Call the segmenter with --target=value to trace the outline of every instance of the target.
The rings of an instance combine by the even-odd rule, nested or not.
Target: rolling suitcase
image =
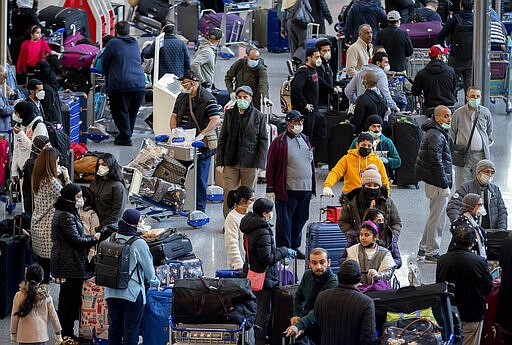
[[[146,303],[144,307],[143,324],[142,334],[145,345],[156,345],[167,344],[169,337],[169,319],[172,309],[172,287],[167,287],[162,290],[152,289],[147,290],[146,299]]]
[[[79,32],[87,38],[90,38],[89,26],[87,13],[83,10],[78,8],[67,8],[51,5],[40,11],[38,16],[44,27],[50,29],[54,32],[60,28],[65,28],[65,36],[72,35]]]
[[[268,9],[267,30],[267,40],[266,38],[267,46],[267,51],[274,53],[289,52],[289,42],[287,37],[281,37],[280,25],[280,21],[278,17],[276,9]]]
[[[198,3],[191,3],[187,6],[177,6],[177,32],[186,38],[189,42],[198,42],[199,33],[197,29],[198,27],[199,15],[200,9]]]
[[[423,133],[418,124],[405,117],[399,117],[391,126],[391,137],[402,160],[402,164],[395,172],[395,181],[398,186],[408,186],[412,185],[418,188],[418,179],[416,175],[415,168],[416,161],[418,154]],[[394,121],[390,117],[390,123]]]
[[[331,260],[331,269],[336,275],[339,270],[339,260],[345,250],[347,242],[346,236],[341,230],[337,222],[326,221],[322,221],[322,213],[323,209],[321,204],[320,206],[320,213],[319,222],[310,223],[307,228],[306,235],[306,253],[308,253],[314,248],[323,248],[328,251],[329,257]],[[306,270],[308,264],[306,259]],[[322,202],[322,195],[321,197],[320,205]]]
[[[82,295],[81,312],[79,326],[79,336],[80,336],[86,339],[95,339],[104,341],[108,341],[108,310],[107,303],[104,297],[104,287],[96,285],[93,278],[83,282]]]
[[[332,97],[329,97],[329,101],[334,98],[336,100],[334,107],[329,104],[328,109],[323,115],[326,122],[326,136],[322,142],[317,150],[315,150],[315,162],[329,163],[328,154],[328,141],[330,134],[331,130],[339,123],[345,120],[347,115],[347,111],[340,111],[340,98],[336,95],[332,95]]]
[[[343,121],[336,124],[331,130],[328,137],[328,145],[327,149],[329,170],[331,170],[338,162],[347,152],[354,138],[354,126],[347,121]]]
[[[400,29],[407,31],[409,35],[414,48],[429,48],[437,43],[437,37],[442,28],[442,23],[437,21],[428,21],[426,22],[408,23],[400,25]]]
[[[58,94],[62,104],[62,114],[63,120],[64,130],[69,136],[71,144],[72,142],[78,143],[80,135],[80,100],[79,98],[68,93],[62,92]]]
[[[94,59],[98,53],[100,49],[94,45],[84,44],[78,44],[70,49],[64,51],[61,61],[65,69],[84,70],[89,70],[91,67]]]
[[[226,32],[224,32],[225,42],[236,42],[239,38],[240,32],[236,32],[236,27],[242,28],[244,25],[244,21],[241,17],[234,13],[230,13],[226,15]],[[209,29],[217,28],[221,28],[222,21],[225,14],[223,13],[205,13],[200,19],[197,27],[200,32],[205,36],[206,36]]]
[[[168,13],[170,8],[170,3],[166,0],[140,0],[138,5],[136,9],[136,13],[143,17],[148,17],[158,22],[158,26],[165,19]]]
[[[80,117],[79,136],[79,142],[86,144],[87,142],[88,120],[87,116],[88,108],[88,101],[87,94],[83,92],[70,92],[69,95],[73,96],[78,98],[80,107],[79,112],[80,112],[79,119]]]

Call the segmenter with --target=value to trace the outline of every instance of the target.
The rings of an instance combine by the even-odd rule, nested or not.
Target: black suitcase
[[[399,118],[392,124],[391,129],[392,134],[391,137],[401,158],[402,162],[401,166],[395,171],[395,181],[398,186],[410,186],[412,185],[418,188],[418,179],[416,175],[415,168],[416,161],[418,154],[423,133],[419,125],[409,119]],[[394,122],[391,118],[389,122]]]
[[[318,148],[315,149],[315,162],[329,163],[328,154],[328,143],[330,135],[331,130],[339,123],[345,121],[347,116],[347,112],[341,109],[341,98],[337,95],[330,95],[329,100],[328,109],[322,114],[326,122],[326,136]]]
[[[287,130],[286,119],[285,121],[285,116],[279,116],[275,114],[271,114],[270,118],[269,123],[275,125],[277,128],[278,134],[280,134],[285,131]]]
[[[504,242],[508,237],[510,233],[509,231],[500,230],[486,229],[487,239],[487,260],[496,261],[500,259],[501,251],[502,245],[503,247]]]
[[[199,15],[200,9],[198,3],[192,3],[187,6],[177,6],[177,33],[180,34],[186,38],[191,42],[197,42],[199,37],[198,25],[199,21]]]
[[[87,13],[83,10],[78,8],[67,8],[51,5],[40,11],[38,16],[44,27],[53,31],[55,31],[60,28],[65,28],[65,35],[71,35],[76,32],[81,32],[86,38],[90,38],[89,26]]]
[[[168,13],[170,8],[170,3],[166,0],[140,0],[138,6],[136,10],[136,14],[153,19],[160,24],[166,17]]]
[[[168,261],[180,257],[184,256],[192,252],[192,245],[190,239],[186,235],[178,233],[173,233],[167,237],[159,239],[154,242],[149,242],[148,245],[153,258],[153,262],[155,266],[160,266],[158,265],[164,264]]]
[[[452,313],[452,308],[447,283],[441,283],[424,285],[416,287],[410,286],[398,289],[381,291],[370,291],[365,294],[374,300],[375,308],[376,326],[377,332],[382,331],[383,326],[386,321],[387,312],[391,312],[408,314],[422,309],[431,308],[435,318],[441,329],[443,340],[446,341],[450,335],[454,333]]]
[[[337,123],[331,130],[328,137],[328,146],[327,150],[329,170],[331,170],[338,162],[347,152],[350,147],[352,142],[354,138],[354,129],[353,125],[346,121],[342,121],[344,122]]]

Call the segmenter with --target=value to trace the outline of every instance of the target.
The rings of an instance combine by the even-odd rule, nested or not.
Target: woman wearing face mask
[[[266,339],[268,322],[270,318],[272,291],[274,287],[278,286],[279,282],[278,271],[275,263],[285,258],[296,256],[296,251],[285,247],[276,248],[274,242],[274,235],[271,226],[269,222],[272,218],[273,202],[264,198],[260,198],[255,201],[253,205],[253,211],[247,213],[242,219],[240,225],[240,229],[244,235],[245,262],[243,270],[246,275],[249,270],[259,273],[265,273],[264,283],[262,289],[254,292],[257,298],[257,311],[255,325],[255,333],[256,345],[265,345]]]
[[[248,209],[255,199],[254,194],[254,190],[249,187],[242,185],[238,189],[230,191],[227,196],[227,206],[232,209],[227,216],[224,223],[225,237],[225,243],[228,265],[229,268],[235,270],[242,270],[244,262],[243,238],[240,232],[240,220],[247,214]]]
[[[94,196],[94,204],[100,221],[100,225],[98,231],[107,225],[116,223],[121,218],[126,202],[126,190],[123,179],[121,169],[117,161],[113,155],[109,153],[105,153],[97,160],[96,171],[96,176],[89,187]]]
[[[350,243],[357,243],[358,232],[364,219],[366,219],[369,210],[373,208],[377,208],[381,210],[384,216],[384,221],[391,229],[393,238],[397,241],[402,228],[401,220],[397,208],[392,199],[388,197],[388,189],[382,183],[381,175],[373,164],[370,164],[367,169],[363,173],[361,179],[361,187],[353,190],[340,198],[342,208],[338,222],[341,229],[345,234]]]
[[[361,284],[371,284],[376,281],[384,279],[388,281],[392,278],[396,265],[389,250],[378,244],[377,241],[379,234],[378,226],[373,221],[366,221],[361,225],[359,237],[359,244],[354,245],[346,249],[347,255],[347,260],[354,260],[358,262],[361,268],[361,272],[367,272],[367,274],[362,274],[361,279]]]
[[[98,243],[99,233],[88,237],[84,233],[78,210],[84,203],[81,186],[71,183],[61,189],[60,195],[55,203],[55,213],[53,217],[51,228],[51,238],[53,245],[51,252],[51,274],[60,285],[58,309],[58,314],[62,329],[62,335],[64,339],[74,336],[73,330],[75,320],[79,320],[80,312],[83,281],[92,277],[94,273],[92,267],[88,265],[87,255],[90,247]]]
[[[48,284],[50,280],[50,259],[53,242],[51,239],[51,225],[55,210],[54,205],[64,184],[58,178],[58,168],[59,154],[58,150],[52,147],[48,147],[42,150],[35,162],[32,174],[32,184],[33,206],[31,222],[31,236],[33,251],[37,256],[37,260],[44,270],[44,276],[43,283]],[[63,169],[66,173],[67,178],[65,183],[69,183],[69,177],[64,167]]]
[[[460,225],[464,225],[475,230],[476,234],[476,243],[472,250],[477,254],[487,259],[486,249],[487,245],[487,238],[486,231],[479,225],[479,221],[483,216],[487,215],[482,199],[478,194],[468,193],[462,199],[462,203],[459,212],[459,216],[455,221],[451,223],[450,228],[451,234]],[[449,251],[456,247],[452,239],[450,243],[448,250]]]
[[[26,162],[30,156],[33,138],[40,135],[48,137],[48,132],[44,123],[40,122],[34,127],[34,122],[38,120],[42,121],[42,117],[38,116],[33,102],[27,101],[19,101],[14,107],[14,113],[12,118],[15,123],[12,129],[14,134],[13,151],[11,166],[11,176],[16,179],[21,176],[21,172]]]
[[[33,206],[32,205],[32,188],[31,186],[32,174],[34,167],[35,162],[38,156],[43,149],[50,146],[50,142],[48,137],[44,136],[37,136],[34,137],[31,149],[30,156],[26,162],[23,167],[23,175],[22,189],[24,209],[25,214],[31,214]]]

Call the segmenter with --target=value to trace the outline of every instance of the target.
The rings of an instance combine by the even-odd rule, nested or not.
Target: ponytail
[[[42,267],[38,264],[34,264],[27,267],[26,276],[26,284],[25,282],[26,290],[26,297],[22,303],[18,311],[14,313],[15,316],[24,317],[28,315],[32,310],[34,306],[37,302],[37,297],[39,285],[43,278],[43,271]]]
[[[243,185],[238,188],[239,189],[229,191],[226,202],[229,209],[231,209],[242,201],[242,199],[249,200],[254,192],[255,191],[251,188]]]

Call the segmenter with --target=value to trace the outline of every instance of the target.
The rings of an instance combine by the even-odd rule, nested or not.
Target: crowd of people
[[[270,142],[261,105],[271,104],[267,68],[258,48],[248,47],[247,56],[235,61],[225,74],[225,84],[234,104],[225,111],[219,137],[215,135],[222,116],[216,97],[212,93],[216,50],[224,34],[218,29],[209,29],[193,58],[175,34],[174,24],[164,20],[161,30],[165,35],[160,57],[159,76],[169,72],[179,76],[181,91],[169,116],[169,129],[180,127],[196,130],[196,141],[205,141],[197,166],[196,210],[206,212],[206,190],[212,158],[224,178],[225,242],[229,268],[255,278],[252,284],[258,303],[254,332],[255,345],[266,344],[274,289],[279,285],[278,262],[296,257],[309,263],[295,297],[293,313],[286,335],[296,335],[301,331],[315,344],[375,344],[375,310],[372,300],[360,292],[378,285],[383,289],[390,289],[394,271],[402,266],[398,240],[403,227],[398,210],[392,198],[393,173],[403,162],[392,140],[381,132],[388,127],[388,115],[399,110],[389,91],[387,71],[403,72],[413,48],[409,34],[399,26],[417,14],[431,21],[446,17],[435,14],[440,2],[427,0],[423,9],[398,8],[386,0],[386,12],[378,0],[358,0],[348,12],[345,29],[350,43],[345,64],[350,81],[343,91],[329,63],[331,57],[331,40],[318,40],[315,47],[305,48],[306,29],[298,26],[293,19],[293,2],[283,2],[282,33],[289,38],[292,57],[301,61],[291,83],[291,110],[285,116],[285,130]],[[11,340],[21,343],[47,342],[46,323],[51,320],[57,341],[74,336],[73,325],[79,317],[83,281],[94,275],[89,249],[98,243],[103,227],[116,223],[119,229],[113,239],[127,240],[139,236],[143,218],[137,210],[126,209],[127,193],[119,165],[113,155],[105,152],[96,163],[94,180],[88,188],[72,183],[67,168],[60,165],[59,151],[52,147],[44,120],[62,123],[56,80],[49,63],[40,60],[53,53],[41,38],[41,29],[36,22],[30,29],[30,38],[21,43],[17,61],[19,74],[35,73],[27,82],[28,97],[12,106],[3,94],[0,98],[1,117],[12,116],[14,137],[11,176],[23,186],[24,216],[28,218],[31,246],[37,263],[28,267],[25,280],[15,298],[11,322]],[[490,110],[480,104],[482,91],[472,85],[472,46],[460,26],[461,21],[473,21],[473,0],[460,0],[460,8],[453,7],[436,44],[429,49],[430,63],[416,75],[411,92],[424,98],[423,112],[432,114],[420,128],[424,131],[414,172],[425,185],[425,194],[429,202],[429,214],[416,256],[425,263],[437,263],[436,281],[449,281],[456,284],[454,303],[460,311],[464,344],[480,343],[484,306],[492,281],[486,262],[486,229],[507,230],[507,211],[499,187],[491,182],[497,169],[491,159],[493,122]],[[307,253],[301,250],[303,229],[309,218],[310,201],[316,192],[315,150],[327,139],[324,115],[331,95],[344,93],[354,107],[352,148],[333,166],[323,184],[322,196],[334,197],[333,186],[343,179],[339,225],[348,242],[338,276],[331,272],[329,252],[319,247]],[[113,144],[130,147],[137,114],[147,88],[141,59],[154,57],[155,46],[151,43],[141,52],[126,20],[115,24],[115,35],[103,49],[102,62],[111,112],[119,133]],[[143,274],[152,285],[157,282],[147,242],[136,240],[130,248],[130,271],[137,271],[138,279],[131,279],[126,289],[105,288],[109,313],[109,344],[136,344],[145,296]],[[504,275],[497,320],[505,329],[511,330],[505,307],[510,305],[510,263],[502,262]],[[333,21],[324,0],[310,2],[321,32]],[[441,255],[440,246],[448,215],[452,237],[448,253]],[[52,281],[61,284],[57,313],[46,287]],[[255,199],[258,171],[265,170],[266,197]],[[455,109],[458,78],[462,76],[466,103]],[[503,258],[510,256],[510,238],[503,247]],[[4,84],[8,72],[0,65],[0,81]],[[88,221],[92,209],[97,214],[97,222]],[[452,48],[448,55],[445,41],[449,36]],[[41,329],[28,331],[35,322]],[[9,87],[9,97],[17,88]]]

